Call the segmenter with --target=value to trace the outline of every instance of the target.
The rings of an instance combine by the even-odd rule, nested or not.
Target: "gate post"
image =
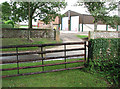
[[[89,63],[89,59],[90,57],[89,53],[90,47],[90,41],[88,41],[88,56],[87,63]]]
[[[54,40],[56,40],[56,29],[55,28],[53,29],[54,33]]]
[[[84,59],[86,62],[86,40],[84,43],[84,49],[85,47],[84,51],[85,55],[84,54]]]
[[[88,64],[90,60],[93,60],[93,48],[92,45],[91,47],[92,43],[91,41],[88,41]]]

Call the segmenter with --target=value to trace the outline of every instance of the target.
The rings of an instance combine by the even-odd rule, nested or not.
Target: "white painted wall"
[[[83,27],[83,31],[94,31],[94,24],[84,24]],[[102,25],[98,24],[97,26],[97,30],[104,31],[106,31],[106,25]],[[111,28],[108,24],[108,31],[116,31],[116,29]],[[82,24],[80,24],[80,32],[82,32]]]
[[[94,31],[94,24],[84,24],[83,27],[83,31]],[[102,25],[98,24],[97,26],[97,30],[104,31],[106,31],[106,25]],[[81,32],[82,30],[82,24],[80,25],[81,27]]]
[[[71,16],[71,31],[74,32],[79,32],[79,16]],[[63,17],[62,20],[62,30],[64,31],[68,31],[68,17]],[[83,31],[94,31],[94,24],[83,24]],[[98,24],[97,26],[97,30],[104,31],[106,31],[106,25],[104,25]],[[108,24],[108,31],[116,31],[116,29],[111,28]],[[82,24],[80,24],[80,32],[82,32]]]
[[[20,25],[28,25],[28,21],[25,22],[25,21],[21,22],[20,21]],[[36,23],[33,19],[32,21],[32,25],[37,25],[37,20]]]
[[[68,17],[63,17],[62,20],[62,30],[64,31],[68,31]]]
[[[79,28],[79,16],[71,16],[71,31],[73,31],[78,32]]]
[[[106,31],[106,25],[99,25],[99,23],[97,26],[97,30],[104,31]]]
[[[83,31],[93,31],[94,29],[94,24],[83,24]],[[82,24],[80,24],[80,32],[82,32]]]

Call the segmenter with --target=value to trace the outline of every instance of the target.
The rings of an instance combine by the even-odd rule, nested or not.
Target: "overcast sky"
[[[72,6],[79,0],[64,0],[67,2],[68,6],[64,9],[61,10],[61,12],[62,14],[68,11],[69,10],[70,10],[83,14],[89,14],[89,13],[86,8],[85,8],[81,6]],[[118,11],[114,11],[109,14],[113,15],[118,15]],[[7,1],[9,2],[11,0],[0,0],[0,3]]]
[[[81,13],[82,14],[89,14],[87,10],[87,9],[82,6],[74,6],[76,2],[77,3],[78,0],[65,0],[67,3],[68,4],[66,8],[64,9],[66,10],[61,10],[61,12],[62,14],[68,11],[69,10],[70,10]]]
[[[68,4],[69,5],[65,8],[66,9],[61,11],[62,14],[69,10],[75,11],[82,14],[90,14],[87,9],[87,8],[82,7],[84,6],[72,6],[76,3],[77,3],[78,0],[65,0]],[[118,10],[110,12],[110,15],[118,15]],[[80,1],[81,0],[79,0],[79,1]],[[106,5],[107,5],[107,4],[106,3]]]

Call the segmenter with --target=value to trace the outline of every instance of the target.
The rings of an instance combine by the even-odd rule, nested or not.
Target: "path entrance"
[[[81,42],[85,41],[85,40],[78,38],[77,35],[88,35],[88,32],[78,32],[64,31],[60,31],[60,39],[61,39],[63,43],[72,42]],[[55,57],[59,56],[63,56],[64,54],[62,52],[58,53],[46,54],[47,57],[55,56]],[[67,46],[67,49],[71,49],[84,47],[85,46],[81,45],[77,44],[79,45],[71,45]],[[84,51],[82,50],[78,50],[80,51],[73,51],[67,52],[67,55],[75,54],[84,53]],[[62,46],[57,46],[57,47],[45,49],[48,50],[61,50],[65,48]],[[87,42],[86,42],[87,44],[89,43]],[[88,50],[87,48],[86,52]],[[59,58],[58,60],[60,60]],[[82,58],[82,57],[81,56],[81,58]]]

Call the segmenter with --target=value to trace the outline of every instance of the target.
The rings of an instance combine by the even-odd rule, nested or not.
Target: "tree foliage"
[[[110,12],[114,10],[118,7],[117,3],[112,3],[114,2],[108,3],[106,5],[106,2],[102,2],[98,1],[100,2],[82,2],[83,3],[81,4],[81,2],[79,2],[78,1],[78,5],[82,5],[84,5],[90,13],[94,18],[94,21],[92,22],[97,23],[99,21],[101,21],[106,24],[110,25],[112,27],[116,27],[114,25],[115,23],[114,22],[116,18],[116,16],[110,16]]]
[[[5,3],[9,5],[10,7],[11,12],[9,12],[10,19],[9,17],[9,19],[13,20],[15,22],[20,21],[18,22],[27,21],[29,20],[29,25],[31,29],[32,27],[32,19],[34,19],[36,21],[39,16],[39,19],[45,21],[43,22],[47,23],[54,20],[56,16],[60,15],[58,12],[62,9],[60,8],[65,8],[66,4],[65,2],[12,2],[8,3],[7,3],[8,2],[2,3],[2,7],[3,6]],[[8,9],[6,9],[6,12],[10,10]],[[4,6],[3,9],[5,9]],[[2,13],[5,14],[7,13]],[[7,16],[6,14],[5,17]]]
[[[5,20],[9,20],[11,15],[11,8],[9,3],[5,2],[0,5],[1,9],[0,12],[0,16],[2,16],[2,19]]]

